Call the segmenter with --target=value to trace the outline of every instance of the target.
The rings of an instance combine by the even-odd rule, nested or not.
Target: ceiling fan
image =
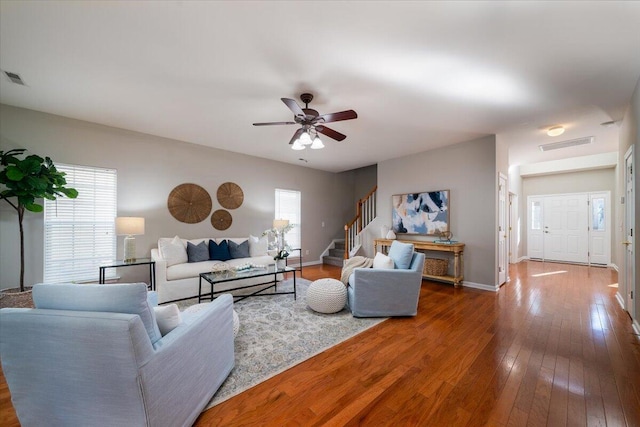
[[[298,124],[302,127],[295,132],[289,143],[295,149],[304,149],[305,145],[311,145],[311,148],[323,148],[324,146],[318,137],[319,133],[338,141],[344,140],[347,136],[323,125],[323,124],[334,122],[354,119],[358,117],[354,110],[349,110],[333,113],[321,115],[315,110],[308,107],[308,104],[313,100],[313,95],[309,93],[303,93],[300,97],[301,101],[305,104],[305,108],[301,108],[295,100],[287,98],[280,98],[294,114],[294,121],[257,123],[253,123],[254,126],[283,125],[291,125]],[[315,138],[311,139],[313,134],[315,134]]]

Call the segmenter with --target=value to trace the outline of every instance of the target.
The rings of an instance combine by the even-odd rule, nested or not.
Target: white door
[[[610,264],[611,258],[610,253],[611,243],[611,234],[610,195],[609,191],[601,193],[589,193],[589,263],[594,264],[606,265]]]
[[[508,232],[509,250],[509,263],[518,263],[518,251],[520,239],[520,222],[518,216],[518,196],[513,193],[509,193],[509,221]]]
[[[527,254],[529,258],[536,259],[544,259],[544,244],[543,221],[543,204],[544,198],[539,196],[529,196],[527,200],[528,202],[527,215]]]
[[[544,241],[544,259],[550,260],[583,263],[588,263],[588,194],[568,194],[564,195],[547,196],[544,198],[543,213]]]
[[[499,174],[499,207],[498,211],[499,215],[498,234],[498,285],[501,285],[505,283],[507,279],[507,227],[506,223],[507,215],[507,183],[506,176]]]
[[[625,245],[624,274],[624,279],[626,294],[626,306],[627,310],[633,319],[636,319],[635,313],[634,292],[638,291],[635,281],[634,241],[634,237],[633,232],[635,224],[635,202],[634,187],[633,164],[633,147],[630,148],[625,155],[625,241],[622,243]]]

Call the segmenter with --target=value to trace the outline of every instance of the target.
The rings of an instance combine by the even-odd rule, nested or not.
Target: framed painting
[[[395,233],[427,235],[440,235],[440,233],[449,231],[449,190],[436,191],[395,195],[392,196],[392,226]]]

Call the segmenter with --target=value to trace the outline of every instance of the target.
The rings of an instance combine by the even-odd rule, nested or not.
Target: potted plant
[[[59,196],[66,196],[70,198],[76,198],[78,193],[75,189],[66,187],[65,173],[58,171],[49,157],[43,158],[34,154],[25,156],[25,149],[15,149],[7,151],[0,151],[0,199],[4,200],[17,211],[20,236],[20,275],[19,286],[20,292],[24,292],[24,235],[23,222],[25,211],[42,212],[44,206],[36,201],[43,198],[54,200]]]

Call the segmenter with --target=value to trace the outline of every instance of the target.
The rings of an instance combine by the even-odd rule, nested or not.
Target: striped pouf
[[[307,290],[306,299],[308,306],[314,311],[327,314],[334,313],[341,311],[345,306],[347,298],[347,291],[345,285],[339,280],[328,278],[323,278],[312,282]]]

